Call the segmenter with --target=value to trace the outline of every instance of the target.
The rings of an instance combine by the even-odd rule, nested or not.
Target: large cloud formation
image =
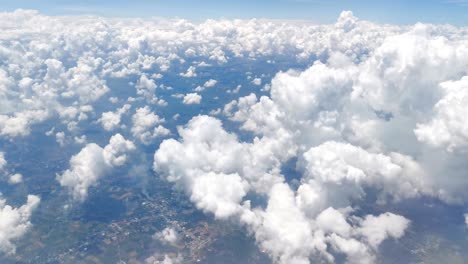
[[[361,46],[344,48],[334,41],[325,60],[317,61],[303,72],[291,71],[278,73],[272,80],[269,95],[258,98],[255,94],[240,98],[226,105],[224,112],[227,117],[239,123],[242,129],[253,133],[254,139],[250,142],[243,142],[223,128],[220,120],[206,116],[196,116],[185,126],[179,128],[180,140],[169,139],[163,142],[153,158],[155,171],[184,190],[197,207],[221,219],[234,219],[253,232],[259,246],[267,251],[276,263],[308,263],[313,256],[333,262],[335,253],[344,254],[349,263],[375,263],[379,245],[387,238],[401,239],[411,222],[405,217],[388,212],[378,215],[357,215],[359,201],[369,202],[368,189],[376,193],[375,203],[397,202],[405,199],[425,196],[438,198],[448,203],[465,203],[467,196],[466,157],[459,154],[467,152],[467,128],[463,121],[468,87],[468,40],[465,32],[452,27],[419,24],[406,28],[385,28],[386,36],[376,37],[374,25],[360,21],[345,11],[331,30],[340,41],[347,35],[374,37]],[[281,171],[281,165],[292,158],[297,159],[296,168],[301,175],[298,186],[292,185]],[[266,198],[266,206],[255,205],[249,200],[252,195]]]
[[[359,21],[349,13],[343,13],[336,25],[315,25],[263,20],[208,20],[199,24],[180,19],[167,20],[161,19],[142,20],[138,19],[115,20],[96,17],[48,17],[31,10],[19,10],[0,14],[0,25],[2,43],[0,53],[0,136],[5,137],[27,136],[32,126],[58,116],[72,132],[87,118],[94,109],[89,107],[111,91],[106,81],[110,78],[125,78],[131,76],[139,76],[135,85],[136,94],[150,104],[165,105],[157,95],[158,86],[153,77],[161,76],[177,63],[186,63],[186,59],[198,59],[197,64],[189,65],[183,76],[196,76],[196,69],[200,66],[224,64],[234,57],[250,59],[265,56],[279,56],[286,55],[298,61],[305,61],[311,58],[327,56],[332,52],[342,52],[355,61],[360,61],[389,35],[402,31],[399,27],[381,26]],[[104,113],[100,121],[106,130],[113,130],[118,124],[119,116],[127,111],[125,106],[114,113]],[[192,95],[186,98],[186,103],[196,103],[199,99]],[[207,87],[214,84],[207,82]]]
[[[402,238],[412,221],[393,212],[363,213],[358,210],[361,203],[388,203],[427,196],[449,203],[466,204],[468,183],[466,158],[468,129],[463,119],[466,111],[468,80],[468,34],[466,28],[418,24],[411,26],[379,25],[357,19],[351,12],[343,12],[333,25],[316,25],[300,22],[260,20],[209,20],[197,24],[181,19],[117,19],[93,17],[49,17],[28,9],[0,14],[0,138],[9,139],[30,135],[36,125],[56,117],[79,142],[85,143],[86,137],[79,137],[80,127],[87,120],[100,124],[105,131],[128,128],[121,121],[128,112],[132,126],[122,133],[131,136],[133,141],[150,146],[157,138],[172,133],[163,124],[167,120],[155,108],[167,105],[158,92],[166,87],[157,80],[178,65],[178,77],[187,80],[203,75],[199,67],[225,64],[234,59],[254,60],[265,57],[273,64],[276,57],[286,57],[295,62],[310,63],[308,69],[280,72],[272,78],[254,75],[252,84],[265,84],[266,95],[251,94],[232,101],[224,107],[224,115],[253,137],[246,141],[224,128],[220,119],[202,115],[193,117],[188,123],[178,128],[179,138],[165,140],[155,153],[153,168],[160,176],[181,189],[198,208],[220,219],[236,221],[248,229],[262,248],[278,263],[308,263],[311,257],[333,262],[342,253],[350,263],[369,263],[377,261],[379,246],[384,240]],[[58,183],[69,189],[74,200],[83,201],[91,188],[113,168],[123,166],[128,160],[128,153],[136,149],[135,143],[116,133],[105,148],[91,142],[70,159],[70,168],[57,176]],[[134,77],[135,96],[113,110],[98,113],[103,100],[112,92],[107,81],[113,78],[123,80]],[[186,104],[202,104],[210,100],[206,94],[176,92]],[[292,160],[300,177],[291,181],[283,172],[283,165]],[[56,132],[57,140],[64,146],[68,139],[64,131]],[[217,81],[209,80],[195,92],[217,85]],[[120,103],[123,98],[108,97],[113,104]],[[0,170],[6,164],[0,152]],[[28,224],[28,218],[17,223]],[[367,196],[368,190],[377,196]],[[5,237],[9,241],[19,236]]]

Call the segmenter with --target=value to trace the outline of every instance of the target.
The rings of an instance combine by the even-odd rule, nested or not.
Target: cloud
[[[70,159],[70,168],[65,171],[56,177],[60,184],[60,185],[69,189],[74,199],[78,201],[84,201],[87,197],[89,187],[97,185],[100,178],[102,178],[112,168],[124,165],[127,160],[127,154],[135,149],[134,144],[130,141],[124,139],[119,133],[110,138],[109,144],[103,148],[94,143],[87,144],[81,151]]]
[[[10,175],[9,178],[8,182],[11,184],[17,184],[22,182],[23,180],[23,178],[21,174],[17,173]]]
[[[115,111],[117,112],[103,112],[101,117],[98,121],[106,131],[111,131],[117,128],[120,124],[122,115],[128,112],[128,111],[131,107],[131,105],[130,104],[126,104],[120,108]]]
[[[137,109],[135,113],[132,117],[132,121],[133,125],[131,129],[131,132],[134,138],[138,139],[141,142],[146,145],[150,144],[156,137],[160,137],[168,135],[170,131],[161,125],[159,124],[165,122],[164,118],[159,117],[159,116],[152,112],[148,106],[146,106]]]
[[[175,245],[178,243],[179,239],[179,235],[177,232],[174,228],[172,228],[168,227],[157,233],[152,237],[155,239],[157,239],[164,243],[170,244],[171,245]]]
[[[456,149],[465,148],[468,146],[468,128],[465,124],[464,117],[468,112],[466,105],[468,102],[468,76],[464,76],[459,81],[449,81],[441,83],[440,87],[442,91],[442,97],[434,106],[434,115],[429,123],[418,123],[417,127],[414,131],[419,141],[424,142],[433,147],[445,147],[448,151],[452,151]]]
[[[353,207],[361,202],[381,204],[401,201],[408,198],[435,197],[449,203],[466,201],[467,197],[462,190],[467,187],[459,168],[466,168],[463,157],[456,154],[466,151],[463,121],[464,90],[468,61],[468,52],[465,35],[455,28],[445,31],[439,26],[418,24],[408,27],[385,27],[384,32],[377,33],[375,25],[359,20],[349,12],[343,12],[335,24],[322,30],[336,35],[327,39],[327,44],[307,41],[314,48],[302,50],[297,56],[301,57],[319,46],[327,50],[327,58],[313,63],[306,70],[281,72],[272,78],[269,94],[259,97],[254,94],[239,98],[227,104],[222,112],[232,121],[238,122],[241,129],[253,132],[254,138],[249,142],[242,142],[234,135],[225,131],[219,120],[203,116],[195,117],[184,127],[179,129],[180,140],[169,139],[163,142],[155,154],[154,170],[184,190],[197,207],[222,219],[234,219],[244,224],[253,233],[260,248],[265,249],[275,263],[308,263],[311,258],[333,261],[336,253],[343,253],[349,263],[376,263],[378,247],[386,239],[400,239],[411,224],[405,217],[388,212],[378,215],[357,216]],[[281,173],[280,166],[294,156],[297,160],[296,167],[300,177],[293,188]],[[263,197],[267,203],[266,207],[252,205],[243,192]],[[219,192],[234,193],[221,184],[227,176],[234,182],[228,185],[240,196],[219,197]],[[372,36],[372,40],[347,39],[351,36]],[[368,190],[376,194],[375,202],[367,196]],[[222,206],[228,210],[224,213],[218,209]],[[449,179],[440,175],[451,175]]]
[[[186,104],[200,104],[202,98],[203,97],[196,93],[187,93],[183,98],[183,103]]]
[[[162,256],[152,256],[148,257],[145,261],[145,263],[150,264],[179,264],[183,262],[183,259],[181,255],[180,254],[174,255],[173,255],[166,254],[161,257]]]
[[[211,79],[207,81],[206,81],[203,86],[207,88],[210,88],[215,86],[218,82],[217,80]]]
[[[401,216],[390,213],[387,213],[376,216],[369,215],[364,218],[360,224],[360,228],[358,229],[358,233],[362,234],[372,247],[376,248],[388,237],[392,238],[397,239],[403,236],[405,231],[408,227],[410,223],[409,220]]]
[[[197,76],[196,72],[196,68],[194,66],[190,66],[185,73],[180,73],[180,76],[188,78],[196,77]]]
[[[70,131],[78,131],[83,120],[92,117],[93,108],[84,111],[81,106],[91,106],[112,92],[106,82],[110,78],[125,78],[133,75],[138,77],[135,86],[138,97],[150,103],[162,106],[168,103],[154,95],[158,86],[151,76],[161,76],[160,72],[150,75],[152,71],[166,71],[175,63],[185,63],[186,56],[202,62],[209,61],[221,64],[228,62],[232,57],[254,59],[262,56],[285,55],[300,62],[310,58],[325,57],[334,52],[341,52],[354,61],[362,60],[388,37],[402,31],[400,27],[379,25],[359,20],[349,12],[343,13],[336,25],[314,25],[307,23],[285,23],[281,21],[247,20],[209,20],[196,24],[185,20],[147,20],[129,19],[125,25],[109,18],[78,16],[71,20],[66,17],[50,17],[31,10],[17,10],[13,12],[5,12],[0,15],[2,38],[5,42],[19,44],[3,46],[0,56],[5,63],[0,66],[0,136],[10,138],[29,135],[31,127],[59,115]],[[196,77],[196,67],[191,64],[181,76]],[[119,119],[108,112],[100,118],[102,122]],[[104,129],[113,130],[113,125],[108,122]],[[205,85],[209,86],[215,83],[210,79]]]
[[[136,148],[133,142],[126,140],[121,134],[116,134],[110,138],[109,144],[104,147],[102,153],[105,163],[112,167],[117,166],[117,167],[122,166],[126,163],[128,157],[127,153],[134,151]]]
[[[205,116],[196,116],[178,130],[179,138],[163,140],[154,157],[154,171],[184,191],[195,206],[219,219],[227,219],[244,225],[276,263],[307,263],[312,259],[331,261],[340,253],[351,263],[375,262],[379,244],[385,239],[400,239],[409,227],[409,219],[389,212],[378,215],[357,216],[354,210],[362,203],[389,203],[422,196],[431,196],[450,203],[464,203],[468,200],[466,174],[467,129],[464,123],[468,69],[468,51],[466,29],[443,25],[418,24],[411,26],[379,25],[360,20],[348,11],[342,12],[336,23],[327,25],[261,20],[209,20],[197,23],[176,19],[128,19],[125,24],[109,18],[87,17],[48,17],[34,11],[19,10],[0,14],[1,39],[5,43],[0,50],[0,101],[0,137],[7,139],[30,135],[36,125],[57,117],[71,135],[65,138],[65,131],[55,134],[62,144],[73,138],[79,143],[86,143],[86,138],[77,135],[85,120],[96,121],[108,132],[120,128],[122,115],[130,111],[130,105],[140,102],[160,106],[168,104],[155,95],[159,86],[155,79],[173,67],[184,67],[179,76],[190,78],[203,73],[196,67],[226,63],[235,60],[250,60],[283,56],[290,58],[293,65],[311,65],[307,69],[283,71],[275,75],[261,96],[253,94],[236,99],[225,106],[223,113],[243,130],[252,132],[252,140],[244,141],[224,129],[221,120]],[[69,189],[76,200],[85,200],[90,186],[95,186],[113,167],[122,166],[129,160],[128,153],[136,149],[135,144],[116,134],[105,147],[90,143],[70,159],[70,168],[56,177],[60,184]],[[133,115],[130,132],[135,141],[149,146],[157,137],[170,135],[171,131],[163,126],[164,119],[148,106],[140,106]],[[129,104],[110,112],[99,113],[102,100],[119,101],[106,80],[134,77],[136,96],[128,100]],[[291,184],[282,172],[282,166],[289,160],[293,161],[299,177]],[[201,104],[202,97],[196,93],[172,95],[182,98],[184,103]],[[197,92],[218,83],[210,78]],[[249,201],[250,197],[261,198],[265,206]],[[270,81],[263,77],[252,80],[257,84]],[[165,256],[164,261],[178,261],[179,257]],[[376,194],[376,200],[366,196],[368,190]],[[0,167],[5,167],[6,161],[0,155]],[[239,87],[229,91],[232,96],[239,91]]]
[[[5,154],[4,152],[0,152],[0,171],[4,169],[7,164],[7,162],[5,158]]]
[[[328,141],[316,147],[314,147],[304,153],[304,160],[306,161],[304,178],[320,182],[334,188],[338,188],[352,195],[360,196],[363,192],[362,187],[367,185],[381,189],[382,193],[390,195],[397,199],[416,197],[422,192],[428,191],[424,185],[424,172],[415,161],[408,157],[393,152],[388,155],[370,153],[361,148],[347,144]]]
[[[252,82],[254,85],[258,85],[258,86],[262,84],[262,79],[260,78],[254,78],[252,81]]]
[[[33,195],[28,195],[26,204],[16,208],[6,204],[6,199],[0,199],[0,251],[9,254],[15,254],[16,248],[13,242],[18,239],[25,235],[26,232],[30,229],[32,225],[30,221],[31,216],[32,212],[36,209],[40,202],[40,197]]]
[[[200,209],[208,213],[212,213],[217,219],[234,219],[247,226],[253,233],[260,248],[267,250],[274,261],[278,263],[308,263],[311,256],[330,261],[334,258],[328,247],[329,242],[334,244],[339,252],[346,253],[354,262],[365,256],[369,262],[375,259],[373,247],[378,247],[380,237],[391,237],[400,238],[407,226],[402,224],[392,229],[386,225],[387,218],[379,216],[377,221],[380,225],[376,229],[383,234],[376,238],[363,239],[368,230],[368,224],[373,219],[368,216],[361,226],[349,222],[348,215],[326,206],[333,203],[327,197],[328,185],[317,181],[308,181],[306,175],[298,190],[294,191],[285,181],[278,167],[295,153],[294,149],[287,151],[291,146],[287,136],[282,143],[280,138],[257,138],[251,143],[240,143],[236,136],[225,131],[219,120],[208,116],[198,116],[191,119],[186,126],[179,128],[180,140],[169,139],[162,142],[159,149],[155,152],[153,168],[157,173],[183,190],[194,204]],[[248,193],[266,197],[267,203],[266,208],[258,207],[251,208],[251,202],[246,199]],[[332,192],[336,196],[346,196],[346,193]],[[395,214],[395,219],[403,223],[403,217],[399,218]],[[380,167],[371,160],[372,166]],[[393,214],[388,214],[393,221]],[[350,202],[343,205],[350,206]]]

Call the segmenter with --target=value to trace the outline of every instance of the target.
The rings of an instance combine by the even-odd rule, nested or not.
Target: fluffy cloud
[[[3,170],[7,164],[7,162],[5,158],[5,154],[4,152],[0,152],[0,170]]]
[[[196,68],[194,66],[190,66],[185,73],[181,73],[180,76],[188,78],[195,77],[197,76],[196,72]]]
[[[26,204],[23,205],[17,208],[7,205],[5,199],[0,199],[0,251],[9,254],[15,253],[15,245],[12,243],[16,240],[20,238],[30,229],[32,225],[30,219],[32,212],[36,209],[40,202],[40,197],[33,195],[28,195]]]
[[[135,146],[133,142],[126,140],[121,134],[116,134],[110,138],[109,144],[105,146],[102,152],[103,157],[105,162],[111,167],[124,165],[128,158],[127,153],[135,150]]]
[[[154,94],[157,85],[151,76],[162,76],[158,73],[150,75],[151,71],[168,71],[174,62],[183,64],[186,57],[200,59],[200,65],[209,65],[206,61],[220,64],[225,63],[233,57],[252,59],[263,56],[282,55],[301,61],[311,58],[324,57],[339,51],[352,60],[358,62],[364,59],[389,36],[402,32],[404,28],[392,26],[380,25],[358,20],[349,12],[343,13],[335,25],[315,25],[304,23],[287,23],[279,21],[251,20],[210,20],[200,23],[191,23],[185,20],[146,20],[130,19],[124,24],[112,19],[93,17],[75,17],[73,21],[65,17],[49,17],[32,10],[18,10],[0,14],[0,25],[5,43],[18,43],[14,45],[3,45],[0,56],[5,63],[0,66],[0,135],[8,137],[29,135],[31,126],[61,114],[63,109],[72,104],[76,106],[93,104],[110,92],[107,82],[108,78],[123,78],[133,75],[139,76],[135,85],[138,97],[145,98],[148,102],[164,105]],[[196,77],[196,68],[191,64],[181,76]],[[454,29],[446,29],[447,34],[455,34]],[[71,126],[79,127],[78,120],[66,120],[76,122]],[[204,85],[210,86],[215,83],[211,80]],[[76,118],[85,115],[79,112]]]
[[[154,168],[165,176],[170,181],[176,182],[188,192],[191,200],[204,210],[214,213],[216,217],[225,218],[240,211],[239,203],[248,190],[248,186],[235,171],[235,166],[241,166],[240,162],[234,159],[234,153],[241,154],[244,150],[242,145],[237,143],[236,137],[224,131],[219,121],[205,116],[200,116],[193,119],[186,128],[179,128],[179,132],[184,138],[183,143],[173,140],[167,140],[162,143],[159,150],[155,154]]]
[[[375,262],[378,245],[385,239],[402,237],[410,222],[403,217],[390,213],[357,217],[352,207],[367,199],[365,190],[370,189],[377,194],[379,204],[424,195],[438,197],[447,202],[464,203],[468,200],[466,174],[467,129],[464,122],[468,68],[467,30],[449,26],[424,25],[404,26],[378,25],[357,19],[351,12],[343,12],[335,24],[321,25],[262,20],[209,20],[199,23],[177,20],[155,19],[149,20],[129,19],[122,23],[112,19],[92,17],[47,17],[34,11],[20,10],[0,14],[0,25],[3,43],[16,43],[0,47],[0,86],[0,138],[11,138],[30,134],[34,126],[54,117],[59,118],[69,131],[76,134],[81,122],[96,116],[104,129],[110,131],[120,126],[122,116],[131,107],[127,104],[114,112],[96,113],[93,106],[109,93],[107,79],[136,77],[136,97],[128,101],[165,105],[155,94],[158,84],[153,80],[169,69],[175,64],[184,67],[180,77],[194,77],[202,72],[195,67],[226,63],[233,58],[246,60],[285,55],[296,62],[312,65],[303,71],[285,71],[274,76],[264,96],[252,94],[235,100],[224,107],[224,114],[243,129],[254,133],[253,139],[243,142],[222,127],[221,121],[205,116],[197,116],[178,130],[181,139],[165,140],[155,154],[154,169],[164,178],[180,187],[197,207],[222,219],[233,219],[245,225],[276,263],[306,263],[315,256],[333,262],[333,253],[343,253],[350,263]],[[61,185],[69,188],[77,201],[85,199],[89,189],[114,166],[123,166],[135,145],[116,134],[104,148],[90,143],[70,159],[70,168],[57,177]],[[137,108],[132,118],[131,133],[134,139],[148,145],[157,137],[171,134],[162,124],[164,120],[148,106]],[[292,185],[282,173],[282,166],[292,159],[300,176]],[[181,94],[184,103],[202,103],[200,94]],[[246,199],[256,195],[267,204],[259,207]],[[209,80],[196,92],[215,85],[217,81]],[[256,84],[270,81],[262,76],[251,81]],[[65,132],[59,132],[56,139],[65,144]],[[184,58],[192,58],[194,65],[187,65]],[[87,140],[73,135],[78,143]],[[4,158],[0,157],[0,168],[5,166]],[[114,96],[108,100],[115,103],[120,100]],[[166,262],[178,259],[167,256]],[[240,85],[231,94],[239,91]]]
[[[308,180],[316,176],[304,176],[303,182],[297,192],[284,182],[279,166],[295,153],[294,148],[287,152],[290,142],[286,140],[281,145],[278,138],[272,139],[265,137],[261,139],[256,138],[252,143],[240,143],[236,136],[225,131],[220,121],[209,116],[196,116],[184,127],[179,128],[180,141],[169,139],[162,142],[155,154],[154,167],[155,171],[184,190],[196,206],[220,219],[236,219],[247,226],[254,233],[260,247],[267,250],[276,263],[308,263],[310,258],[314,256],[328,260],[334,259],[329,250],[329,244],[334,245],[335,249],[346,254],[355,261],[364,256],[371,262],[374,258],[374,249],[380,243],[379,238],[400,237],[406,229],[407,225],[402,224],[392,229],[385,224],[386,218],[377,216],[380,225],[376,227],[380,236],[368,238],[368,226],[372,218],[368,215],[361,225],[351,224],[347,215],[325,205],[333,203],[327,200],[326,192],[317,191],[321,188],[328,190],[328,185],[318,180]],[[258,207],[251,208],[251,202],[245,198],[247,193],[254,193],[267,196],[267,208]],[[372,154],[364,153],[364,160],[379,169],[379,164],[373,164]],[[400,174],[400,167],[396,172],[384,167],[382,171]],[[394,214],[388,214],[392,220],[399,220],[403,221],[404,217],[393,219]],[[387,162],[391,162],[390,158],[377,156]],[[312,212],[310,207],[317,207]],[[330,168],[334,166],[324,164]],[[315,199],[309,195],[316,195]]]
[[[133,126],[131,130],[133,136],[144,144],[148,145],[157,137],[166,136],[171,132],[160,124],[166,121],[151,111],[151,109],[147,106],[137,109],[135,114],[132,116],[132,120]]]
[[[376,217],[371,215],[365,217],[360,224],[361,225],[357,232],[365,237],[365,238],[372,247],[376,248],[388,237],[397,239],[403,236],[405,231],[410,223],[407,219],[401,216],[390,213],[386,213],[380,215]]]
[[[11,184],[17,184],[22,182],[23,180],[23,178],[21,174],[17,173],[10,175],[9,178],[8,182]]]
[[[186,104],[200,104],[202,98],[203,97],[196,93],[187,93],[183,98],[183,103]]]
[[[99,120],[98,120],[101,124],[104,129],[108,131],[112,131],[120,125],[121,117],[124,114],[131,108],[131,105],[127,104],[126,104],[120,108],[115,112],[104,112]]]
[[[217,80],[211,79],[207,81],[206,81],[203,86],[207,88],[209,88],[213,87],[217,84]]]
[[[434,105],[434,115],[429,123],[418,124],[415,133],[419,141],[421,141],[435,147],[444,147],[449,151],[468,146],[468,128],[464,119],[464,117],[468,114],[466,106],[468,102],[468,76],[464,76],[463,78],[457,81],[449,81],[441,83],[440,87],[442,91],[442,98]]]
[[[152,237],[156,239],[157,239],[164,243],[166,243],[172,245],[176,245],[179,240],[179,236],[176,230],[172,228],[168,227],[157,233]]]
[[[210,88],[215,86],[216,85],[218,81],[213,79],[211,79],[207,81],[202,85],[204,86],[199,86],[195,88],[195,90],[196,92],[200,92],[204,90],[206,89],[204,88]]]
[[[157,256],[152,256],[148,257],[145,261],[146,264],[179,264],[183,262],[183,259],[181,255],[171,255],[165,254],[165,255],[161,257]]]
[[[417,196],[421,192],[426,191],[423,178],[424,173],[418,164],[409,157],[394,153],[388,155],[371,153],[361,148],[348,144],[328,141],[305,152],[304,157],[306,164],[304,179],[310,179],[316,181],[342,189],[351,194],[360,195],[363,193],[362,187],[366,186],[371,186],[376,187],[382,190],[382,194],[387,194],[391,195],[395,198],[408,198]]]
[[[369,199],[366,192],[370,189],[377,194],[376,203],[398,202],[404,199],[425,196],[437,197],[447,202],[462,202],[468,199],[462,190],[467,186],[460,169],[466,168],[464,158],[456,153],[466,152],[466,131],[462,121],[464,112],[468,53],[465,34],[455,28],[417,24],[411,27],[386,27],[383,33],[376,33],[374,25],[357,19],[349,12],[343,12],[331,31],[335,34],[323,48],[328,50],[327,58],[313,63],[311,67],[301,72],[294,71],[280,72],[271,80],[270,93],[266,96],[249,95],[233,101],[224,107],[224,114],[233,121],[239,122],[242,129],[253,132],[255,136],[251,143],[239,142],[235,136],[225,131],[219,121],[206,117],[196,117],[179,130],[180,140],[166,140],[155,153],[154,169],[168,180],[182,187],[197,207],[218,217],[237,219],[253,232],[260,247],[267,250],[274,261],[280,263],[307,263],[313,255],[333,262],[333,252],[344,253],[349,263],[371,263],[376,261],[376,251],[383,240],[390,238],[400,239],[409,227],[409,220],[402,216],[389,213],[359,217],[354,214],[353,204]],[[280,169],[282,164],[292,157],[297,159],[296,167],[301,176],[295,189],[288,184]],[[228,196],[230,205],[225,205],[226,199],[219,197],[218,192],[232,193],[220,184],[228,175],[235,183],[230,184],[233,189],[238,188],[239,197]],[[267,207],[252,207],[243,191],[265,197]],[[365,45],[357,39],[345,41],[349,35],[374,35]],[[299,57],[318,47],[321,43],[313,48],[303,50]],[[221,205],[230,212],[223,214],[218,210]],[[211,197],[209,202],[198,197]],[[308,41],[309,47],[318,42]],[[439,176],[451,174],[450,179]],[[242,181],[247,188],[240,188]]]
[[[84,201],[88,194],[89,187],[97,185],[99,179],[105,175],[107,171],[108,171],[114,167],[124,165],[127,159],[127,153],[133,151],[135,148],[134,144],[130,141],[124,139],[119,133],[110,138],[109,144],[103,148],[94,143],[87,144],[81,151],[70,159],[70,168],[60,175],[57,175],[57,179],[62,187],[66,187],[70,190],[74,199],[78,201]]]

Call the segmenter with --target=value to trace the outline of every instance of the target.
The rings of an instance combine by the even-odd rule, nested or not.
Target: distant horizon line
[[[205,17],[196,18],[192,17],[174,16],[166,16],[158,14],[154,15],[140,15],[142,16],[110,14],[94,13],[79,12],[81,13],[48,14],[48,13],[38,9],[28,8],[17,8],[10,10],[0,10],[0,13],[12,13],[24,11],[32,11],[40,15],[51,17],[90,17],[111,19],[127,19],[131,20],[138,19],[149,20],[153,19],[180,20],[185,20],[194,23],[203,23],[210,20],[216,21],[220,21],[224,20],[229,21],[236,21],[234,20],[245,21],[255,20],[264,21],[296,23],[302,23],[320,25],[330,25],[336,23],[343,12],[347,12],[350,11],[358,20],[380,25],[412,26],[417,24],[434,25],[442,25],[451,26],[459,28],[464,28],[468,27],[468,24],[464,25],[460,25],[453,23],[445,22],[447,23],[430,22],[420,21],[404,23],[384,22],[378,22],[355,15],[353,10],[343,10],[333,17],[336,18],[329,22],[315,20],[308,18],[291,18],[261,17],[234,17],[222,16],[213,18]]]

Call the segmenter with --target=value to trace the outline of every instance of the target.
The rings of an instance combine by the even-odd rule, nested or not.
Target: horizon
[[[178,0],[165,3],[158,1],[137,0],[130,3],[126,1],[100,1],[96,3],[89,1],[77,1],[72,4],[64,0],[57,0],[46,3],[29,0],[22,0],[13,2],[1,0],[2,7],[0,11],[11,12],[18,9],[27,9],[36,10],[45,15],[54,16],[91,15],[107,17],[146,18],[151,17],[180,18],[195,21],[201,21],[209,19],[262,19],[311,21],[318,24],[328,24],[334,22],[333,18],[337,18],[342,11],[349,10],[358,18],[381,24],[390,24],[405,25],[418,23],[433,24],[449,24],[457,26],[467,26],[468,1],[460,0],[434,0],[424,1],[420,0],[408,2],[400,0],[390,3],[379,1],[349,1],[345,3],[338,1],[308,0],[278,0],[268,1],[264,0],[251,3],[245,0],[233,2],[219,1],[206,1],[198,2],[182,0]]]

